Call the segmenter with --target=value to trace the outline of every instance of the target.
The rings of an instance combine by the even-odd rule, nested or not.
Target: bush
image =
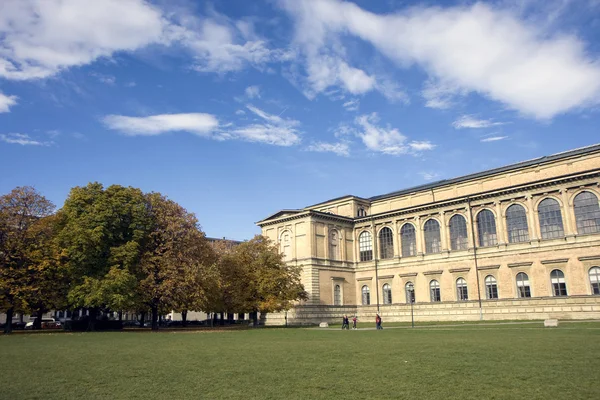
[[[97,320],[95,323],[95,330],[98,331],[119,330],[123,330],[123,324],[121,321],[113,320]],[[65,321],[64,325],[64,329],[68,331],[87,331],[89,327],[89,319],[82,319],[80,320],[71,320]]]

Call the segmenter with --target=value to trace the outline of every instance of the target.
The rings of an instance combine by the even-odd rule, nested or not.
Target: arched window
[[[370,290],[368,286],[366,285],[365,284],[362,288],[362,305],[370,305]]]
[[[574,201],[574,210],[576,221],[578,234],[583,234],[600,233],[600,207],[597,196],[590,192],[584,191],[575,196]]]
[[[561,270],[556,269],[551,272],[551,282],[553,290],[553,296],[567,296],[567,290],[565,281],[564,274]]]
[[[389,227],[385,227],[380,230],[379,234],[380,254],[380,258],[383,259],[394,258],[393,239],[393,235],[392,231]]]
[[[358,210],[357,215],[359,217],[363,217],[367,216],[366,210],[362,207],[361,206]]]
[[[392,295],[391,286],[387,283],[383,285],[383,300],[384,304],[392,304]]]
[[[589,272],[589,276],[591,287],[592,294],[596,295],[600,295],[600,267],[595,266],[595,267],[590,268]]]
[[[441,300],[441,295],[439,282],[436,280],[432,280],[430,283],[430,297],[432,302],[440,302]]]
[[[441,251],[440,228],[439,223],[434,219],[430,219],[424,223],[425,251],[427,254],[432,253],[438,253]]]
[[[561,212],[559,203],[555,199],[547,198],[539,203],[538,208],[538,215],[540,227],[540,231],[542,239],[547,239],[560,238],[564,236],[564,232]]]
[[[414,285],[412,282],[407,282],[405,285],[406,298],[406,302],[409,303],[413,303],[415,302],[415,298]]]
[[[517,274],[516,279],[518,297],[523,298],[527,298],[531,297],[530,285],[528,276],[525,272],[521,272]]]
[[[466,250],[468,245],[466,220],[462,215],[456,214],[450,219],[449,223],[451,250]]]
[[[334,292],[334,305],[339,306],[342,304],[341,301],[341,289],[340,285],[335,285]]]
[[[468,299],[468,290],[466,281],[465,281],[462,277],[457,279],[456,283],[457,295],[457,300],[462,301],[467,301]]]
[[[493,246],[497,244],[497,236],[496,232],[495,215],[489,210],[485,209],[477,214],[477,224],[479,240],[479,247]]]
[[[516,243],[529,241],[527,217],[526,212],[524,207],[518,204],[512,204],[506,211],[506,224],[508,235],[508,239],[509,243]]]
[[[489,275],[485,278],[486,294],[486,298],[489,299],[497,299],[498,297],[498,291],[496,278],[491,275]]]
[[[373,256],[372,245],[372,237],[370,232],[366,231],[360,234],[359,239],[359,249],[360,261],[368,261],[372,260]]]
[[[340,259],[339,252],[339,234],[337,230],[332,230],[330,231],[329,252],[329,256],[331,260],[338,260]]]
[[[402,226],[400,233],[401,239],[402,257],[415,256],[416,254],[416,235],[414,225],[407,223]]]
[[[291,233],[288,231],[284,231],[286,232],[283,232],[280,238],[280,250],[282,254],[283,252],[284,258],[283,256],[284,260],[289,260],[292,258],[291,243]]]

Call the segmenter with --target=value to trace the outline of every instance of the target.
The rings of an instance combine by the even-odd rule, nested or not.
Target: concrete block
[[[320,328],[328,328],[329,326],[330,325],[326,322],[321,322],[319,325]]]
[[[544,327],[558,327],[558,320],[556,319],[546,319],[544,322]]]

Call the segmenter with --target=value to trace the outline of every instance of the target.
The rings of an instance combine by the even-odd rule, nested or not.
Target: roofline
[[[303,209],[307,209],[315,207],[331,202],[333,202],[348,198],[352,198],[365,201],[370,201],[369,199],[360,197],[361,196],[349,195],[346,195],[342,196],[325,201],[308,206]]]

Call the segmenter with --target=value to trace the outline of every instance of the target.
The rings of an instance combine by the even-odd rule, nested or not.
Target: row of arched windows
[[[578,234],[585,234],[600,233],[600,207],[597,196],[587,190],[574,197],[574,212]],[[541,239],[551,239],[563,237],[564,231],[561,211],[559,202],[552,198],[546,198],[538,204],[538,215]],[[529,230],[526,211],[521,204],[513,204],[506,209],[506,227],[509,243],[529,242]],[[493,246],[498,243],[495,215],[490,209],[483,209],[476,216],[476,223],[478,235],[478,246],[482,247]],[[450,250],[467,250],[468,244],[467,223],[464,216],[457,214],[449,218]],[[438,253],[442,251],[439,221],[432,219],[428,219],[423,226],[425,249],[426,254]],[[416,231],[414,225],[406,222],[400,229],[401,257],[416,256]],[[381,259],[394,258],[393,233],[389,227],[384,227],[379,232],[379,254]],[[359,261],[369,261],[373,259],[372,237],[370,232],[364,231],[359,236]]]
[[[568,296],[564,273],[560,269],[551,270],[550,277],[553,296]],[[523,272],[519,272],[516,276],[516,282],[517,294],[519,298],[527,298],[531,297],[531,291],[529,278],[527,274]],[[492,275],[487,275],[484,280],[486,299],[498,299],[498,286],[496,278]],[[589,278],[592,294],[596,295],[600,295],[600,267],[595,266],[589,269]],[[467,282],[464,278],[460,277],[456,281],[456,300],[461,301],[467,301],[469,298]],[[431,280],[429,285],[431,302],[439,302],[442,300],[440,287],[438,280]],[[415,294],[413,281],[405,283],[406,303],[415,302]],[[387,283],[382,286],[383,300],[383,304],[392,304],[392,295],[391,286]],[[362,305],[370,305],[370,291],[369,286],[365,285],[361,288],[362,298]]]

